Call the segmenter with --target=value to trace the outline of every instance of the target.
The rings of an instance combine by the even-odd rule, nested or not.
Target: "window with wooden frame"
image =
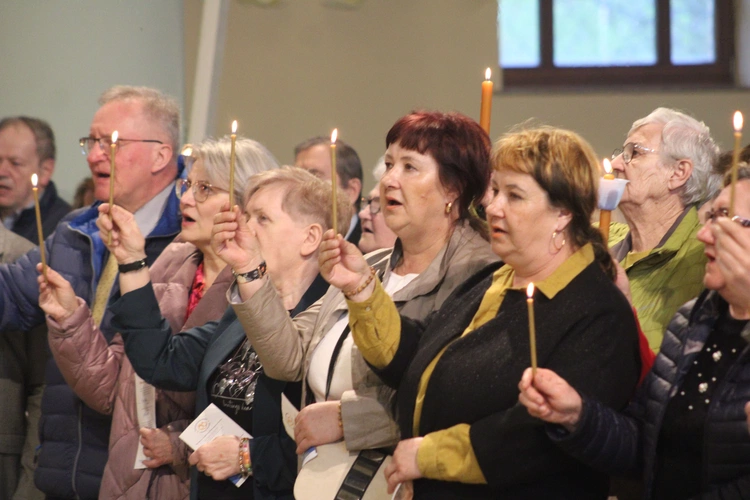
[[[732,0],[498,0],[498,20],[500,55],[504,86],[510,88],[581,86],[643,85],[696,87],[729,85],[733,84],[734,30]]]

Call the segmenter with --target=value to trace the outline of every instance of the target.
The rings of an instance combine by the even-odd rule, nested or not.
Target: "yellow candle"
[[[229,191],[230,203],[230,210],[233,209],[235,203],[234,194],[234,185],[235,163],[235,158],[236,154],[235,149],[236,140],[237,122],[235,119],[232,123],[231,145],[230,162]]]
[[[491,68],[486,68],[485,79],[482,83],[480,117],[480,125],[488,135],[490,131],[490,119],[492,103],[493,83],[491,80]]]
[[[115,160],[118,135],[118,131],[114,131],[111,136],[110,153],[110,180],[109,201],[110,219],[112,222],[112,211],[114,195],[115,164]],[[111,231],[108,238],[108,245],[112,245],[112,236]]]
[[[333,206],[332,217],[332,222],[334,234],[338,234],[337,217],[337,181],[336,158],[336,149],[337,129],[334,129],[331,136],[331,172],[332,194],[332,202]]]
[[[733,156],[731,170],[730,204],[729,209],[729,216],[734,218],[735,190],[738,174],[738,163],[741,146],[741,140],[743,124],[743,116],[740,111],[736,111],[733,118],[734,132],[734,143]]]
[[[40,255],[42,266],[42,272],[46,280],[46,267],[45,248],[43,236],[43,232],[40,208],[38,192],[38,175],[34,173],[31,177],[33,195],[35,204],[36,221],[37,225]]]
[[[603,238],[604,244],[608,246],[608,242],[611,218],[611,211],[601,209],[600,214],[599,231]],[[612,170],[611,162],[605,158],[603,162],[605,172],[604,179],[609,180],[614,180],[614,176]]]
[[[537,359],[536,338],[534,314],[534,302],[533,298],[534,292],[534,284],[530,282],[527,288],[527,301],[529,321],[529,333],[531,357],[532,375],[535,376],[537,369]]]

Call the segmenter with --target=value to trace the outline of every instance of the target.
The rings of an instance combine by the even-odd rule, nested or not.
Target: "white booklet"
[[[155,399],[156,399],[155,388],[147,383],[140,377],[134,373],[136,401],[137,420],[140,428],[155,428],[156,424]],[[144,469],[148,468],[142,462],[149,459],[144,454],[142,443],[139,438],[135,462],[134,469]]]
[[[179,438],[194,450],[220,436],[225,435],[232,435],[242,438],[253,438],[243,428],[212,403],[180,434]],[[239,474],[229,478],[238,488],[244,483],[245,479]]]

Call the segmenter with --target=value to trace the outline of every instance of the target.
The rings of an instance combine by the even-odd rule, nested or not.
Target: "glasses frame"
[[[111,138],[105,137],[98,137],[86,136],[79,139],[79,145],[84,156],[87,156],[94,148],[94,144],[98,144],[101,150],[106,154],[110,154],[110,147],[112,143]],[[136,139],[118,138],[116,145],[115,154],[118,152],[122,142],[134,142],[153,143],[164,144],[164,141],[149,139]]]
[[[618,148],[613,151],[611,158],[613,161],[617,156],[622,155],[623,157],[623,161],[626,165],[630,164],[633,159],[633,153],[636,149],[643,154],[654,153],[658,153],[659,151],[654,149],[643,146],[637,143],[630,142],[630,143],[625,144],[622,148]]]
[[[179,201],[188,189],[192,189],[194,200],[199,203],[205,202],[208,198],[214,194],[214,191],[227,192],[229,191],[215,186],[214,186],[207,181],[196,181],[194,183],[187,179],[177,179],[175,182],[175,193]],[[198,190],[199,187],[208,188],[204,196],[203,191]]]
[[[363,204],[369,208],[370,214],[374,216],[381,212],[380,197],[366,198],[362,198]],[[373,203],[377,203],[377,208],[373,210]]]
[[[721,208],[717,210],[712,207],[706,214],[706,224],[712,223],[719,217],[725,217],[729,218],[729,211],[725,208]],[[737,223],[743,227],[750,228],[750,219],[749,219],[736,215],[730,218],[730,220]]]

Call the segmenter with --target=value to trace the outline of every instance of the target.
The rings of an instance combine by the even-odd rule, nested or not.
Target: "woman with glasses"
[[[363,205],[358,215],[361,222],[362,232],[358,245],[359,249],[366,254],[384,248],[390,248],[394,246],[397,236],[385,223],[385,219],[381,211],[379,182],[386,169],[384,157],[382,157],[373,171],[373,175],[377,184],[369,193],[367,198],[363,199]]]
[[[610,232],[610,244],[612,253],[625,270],[631,285],[632,300],[651,350],[658,351],[664,330],[679,306],[698,295],[702,287],[701,281],[705,260],[702,247],[695,237],[701,225],[697,212],[698,205],[714,196],[720,185],[720,177],[714,173],[712,166],[718,154],[718,149],[710,135],[708,127],[688,115],[666,108],[658,108],[647,116],[634,122],[622,149],[615,151],[612,164],[616,176],[629,180],[619,207],[628,225],[614,222]]]
[[[111,307],[113,322],[124,338],[125,350],[137,373],[157,387],[173,390],[196,390],[196,413],[213,403],[253,437],[243,440],[234,435],[219,435],[190,454],[189,463],[195,465],[191,488],[191,499],[291,499],[297,468],[294,442],[284,429],[281,412],[282,392],[291,401],[299,402],[299,384],[290,384],[268,377],[233,310],[229,307],[219,320],[171,336],[167,324],[155,308],[155,299],[148,273],[143,270],[119,275],[122,296]],[[322,296],[326,289],[325,282],[318,275],[317,252],[323,232],[331,225],[333,208],[330,185],[302,169],[285,167],[257,174],[250,179],[243,198],[244,217],[236,232],[237,239],[213,246],[220,258],[230,262],[238,241],[248,240],[266,256],[266,260],[251,268],[230,267],[238,283],[272,282],[281,298],[283,315],[297,316]],[[337,210],[341,224],[347,224],[351,216],[351,203],[344,197],[339,197]],[[115,216],[114,242],[127,237]],[[113,250],[123,258],[138,258],[116,244]],[[104,214],[98,222],[105,232],[113,226]],[[230,480],[234,475],[246,479],[239,488]],[[241,211],[235,205],[233,212],[238,217]],[[266,319],[272,327],[274,319],[269,315]]]
[[[398,237],[394,249],[384,249],[368,254],[367,260],[403,314],[421,320],[437,309],[467,276],[497,260],[486,240],[487,228],[471,208],[482,201],[489,182],[490,138],[473,119],[456,113],[414,112],[398,119],[386,136],[385,171],[379,182],[380,210],[386,224]],[[399,435],[397,426],[390,416],[392,393],[368,367],[349,334],[347,308],[344,294],[332,287],[320,302],[292,322],[285,317],[281,301],[271,283],[240,284],[241,302],[233,305],[268,374],[283,380],[303,380],[303,407],[294,426],[297,452],[301,454],[311,447],[343,440],[348,450],[372,449],[396,444]],[[233,257],[231,264],[237,271],[250,269],[267,256],[248,245],[242,245],[244,253]],[[226,241],[235,237],[231,216],[222,213],[227,230],[217,236]],[[330,481],[337,488],[341,477]]]
[[[177,437],[192,419],[195,409],[195,396],[193,392],[156,391],[155,428],[145,428],[140,425],[136,411],[136,387],[143,386],[123,352],[123,339],[118,334],[109,346],[92,321],[90,309],[75,293],[68,282],[52,269],[47,269],[47,280],[40,276],[40,306],[48,315],[49,343],[56,362],[68,383],[82,400],[94,410],[112,416],[112,428],[109,438],[109,454],[100,489],[100,498],[148,498],[181,499],[188,497],[188,450]],[[182,215],[182,228],[178,239],[166,248],[149,271],[160,310],[171,326],[173,333],[220,318],[227,305],[225,294],[233,275],[210,245],[214,214],[228,202],[230,143],[228,139],[207,140],[193,148],[193,161],[187,179],[177,179],[176,189]],[[263,146],[249,139],[238,139],[236,145],[235,196],[239,199],[252,174],[278,167],[277,162]],[[118,261],[120,274],[143,268],[144,241],[131,214],[122,209],[130,236],[127,242],[129,253],[138,257]]]
[[[744,409],[750,397],[750,345],[750,291],[748,257],[750,253],[750,168],[740,168],[733,214],[730,205],[730,187],[725,187],[714,202],[707,223],[697,232],[707,259],[703,279],[705,290],[698,297],[682,306],[669,324],[654,365],[626,412],[619,413],[601,404],[594,396],[567,382],[553,371],[540,369],[534,378],[528,370],[520,382],[520,400],[532,415],[548,422],[547,433],[560,447],[580,460],[614,474],[636,474],[644,477],[645,498],[678,500],[692,498],[750,498],[750,442]]]

